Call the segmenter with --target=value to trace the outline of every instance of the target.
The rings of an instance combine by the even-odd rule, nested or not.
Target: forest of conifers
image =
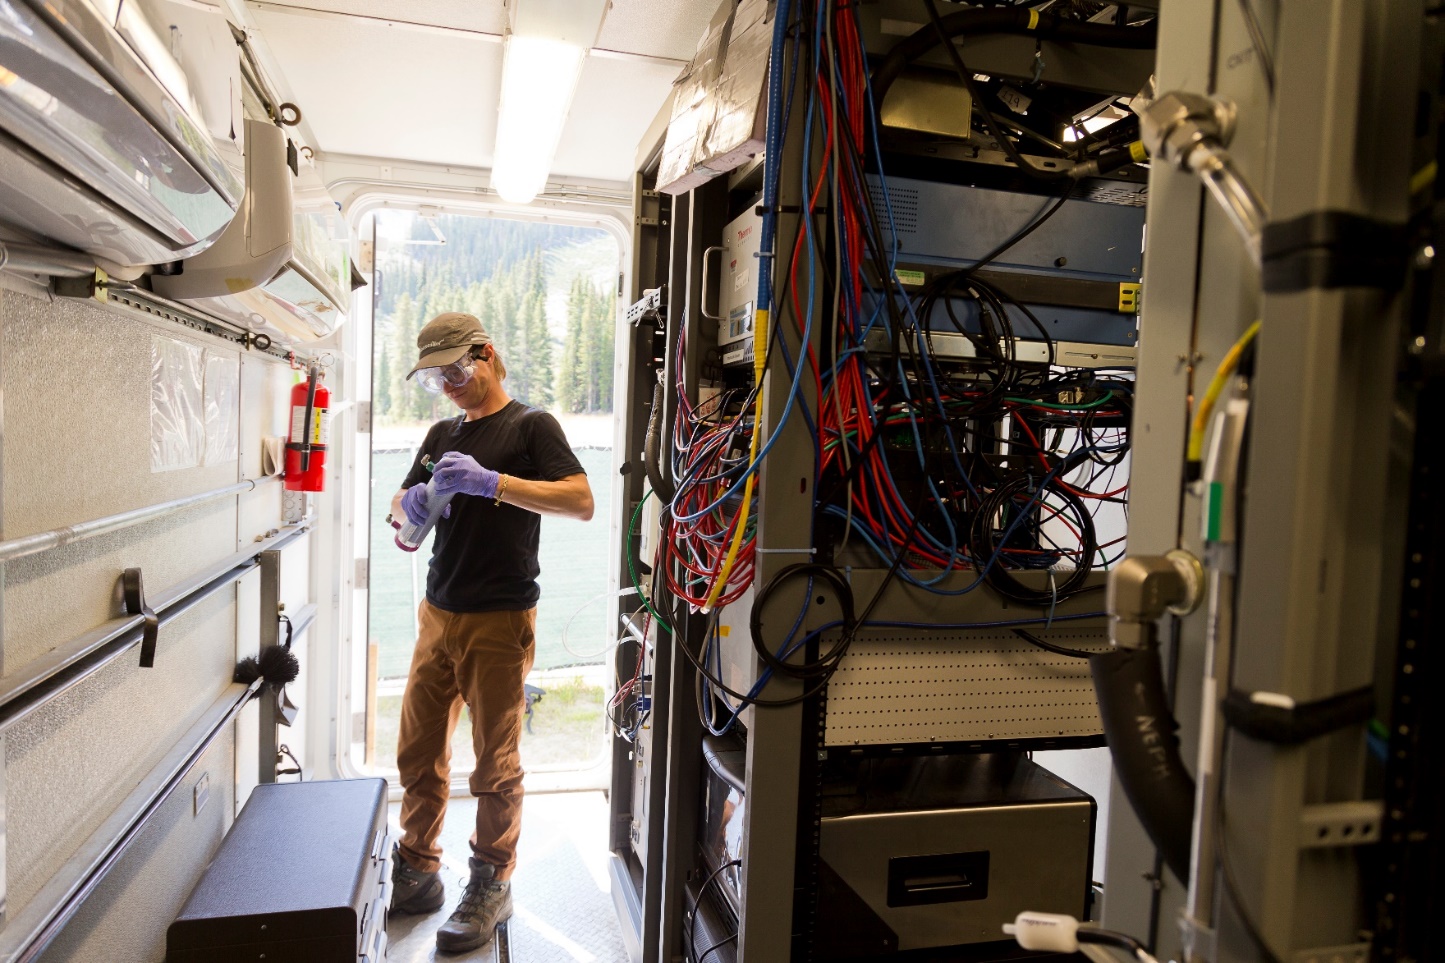
[[[616,288],[603,280],[616,267],[616,246],[600,229],[469,216],[439,215],[433,219],[413,218],[408,239],[378,240],[373,415],[383,424],[430,422],[455,413],[446,397],[426,394],[415,382],[402,380],[415,362],[417,332],[431,318],[448,311],[463,311],[477,316],[496,344],[507,370],[506,389],[512,397],[534,406],[563,413],[611,412]]]

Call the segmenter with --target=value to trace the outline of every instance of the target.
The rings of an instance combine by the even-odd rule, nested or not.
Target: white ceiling
[[[720,0],[612,0],[597,43],[600,48],[676,59],[686,61],[690,60],[713,14],[720,5]]]
[[[553,165],[553,174],[620,180],[630,180],[639,142],[667,96],[680,69],[677,65],[622,60],[592,56],[586,62]]]
[[[403,3],[396,0],[272,0],[266,4],[252,3],[252,8],[278,6],[349,14],[354,16],[396,20],[501,34],[506,25],[506,15],[503,0],[407,0]]]
[[[505,12],[500,0],[348,0],[252,0],[247,10],[284,76],[284,87],[301,107],[320,152],[483,168],[491,166],[500,80]],[[588,58],[553,167],[553,176],[628,181],[638,143],[666,97],[684,62],[689,59],[719,0],[613,0],[594,54]]]
[[[300,12],[277,12],[270,8],[253,12],[264,39],[284,73],[288,89],[301,108],[321,151],[482,167],[490,166],[500,81],[502,45],[494,41],[465,34],[421,30],[364,20],[338,19]]]

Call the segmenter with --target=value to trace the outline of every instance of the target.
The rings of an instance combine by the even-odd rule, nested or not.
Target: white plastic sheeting
[[[151,425],[151,470],[159,472],[200,466],[205,449],[204,390],[204,350],[198,346],[156,335],[152,340]]]
[[[205,437],[204,465],[210,465],[235,460],[238,456],[239,426],[238,413],[240,368],[239,359],[236,355],[216,352],[208,349],[205,353],[204,385]]]
[[[151,471],[157,472],[211,465],[237,459],[238,449],[239,360],[234,354],[206,350],[196,345],[156,335],[152,340],[151,423]]]

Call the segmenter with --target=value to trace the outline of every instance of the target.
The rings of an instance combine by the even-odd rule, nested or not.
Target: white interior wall
[[[111,664],[8,730],[6,755],[8,912],[18,912],[104,821],[228,685],[234,665],[234,593],[220,592],[164,627],[154,669],[140,669],[131,656]]]
[[[164,959],[165,931],[171,919],[179,913],[199,876],[231,824],[232,788],[228,778],[233,766],[234,747],[228,740],[219,740],[211,746],[175,793],[166,801],[116,867],[39,959],[39,963],[155,963]],[[194,808],[195,788],[203,779],[207,782],[210,797],[199,813]]]
[[[87,302],[56,300],[8,289],[0,292],[0,382],[5,394],[1,483],[5,538],[15,538],[211,490],[261,475],[261,436],[284,434],[293,375],[287,365],[168,322],[139,318]],[[237,655],[255,652],[261,623],[257,572],[162,625],[154,668],[140,669],[136,648],[10,727],[4,739],[6,919],[13,920],[32,900],[229,686]],[[257,488],[122,530],[3,564],[4,675],[12,675],[45,653],[122,614],[118,585],[122,568],[140,566],[151,596],[212,567],[281,525],[282,485],[268,480]],[[47,952],[44,960],[161,961],[165,929],[200,876],[234,815],[237,775],[257,772],[254,706],[242,714],[234,734],[220,737]],[[194,345],[232,360],[240,379],[238,457],[212,466],[153,472],[150,467],[152,340],[155,335]],[[196,815],[189,789],[206,773],[211,801]],[[306,593],[293,589],[288,597],[300,608]]]

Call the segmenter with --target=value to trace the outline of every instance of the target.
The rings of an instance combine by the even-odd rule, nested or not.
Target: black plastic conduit
[[[652,405],[645,438],[644,457],[645,469],[648,481],[654,492],[666,506],[671,504],[676,493],[676,489],[662,471],[660,463],[660,437],[665,400],[664,387],[660,379],[654,388]]]
[[[1117,776],[1135,813],[1171,871],[1181,880],[1189,880],[1195,785],[1180,756],[1176,722],[1168,704],[1158,646],[1137,649],[1117,648],[1089,659],[1103,727]]]

